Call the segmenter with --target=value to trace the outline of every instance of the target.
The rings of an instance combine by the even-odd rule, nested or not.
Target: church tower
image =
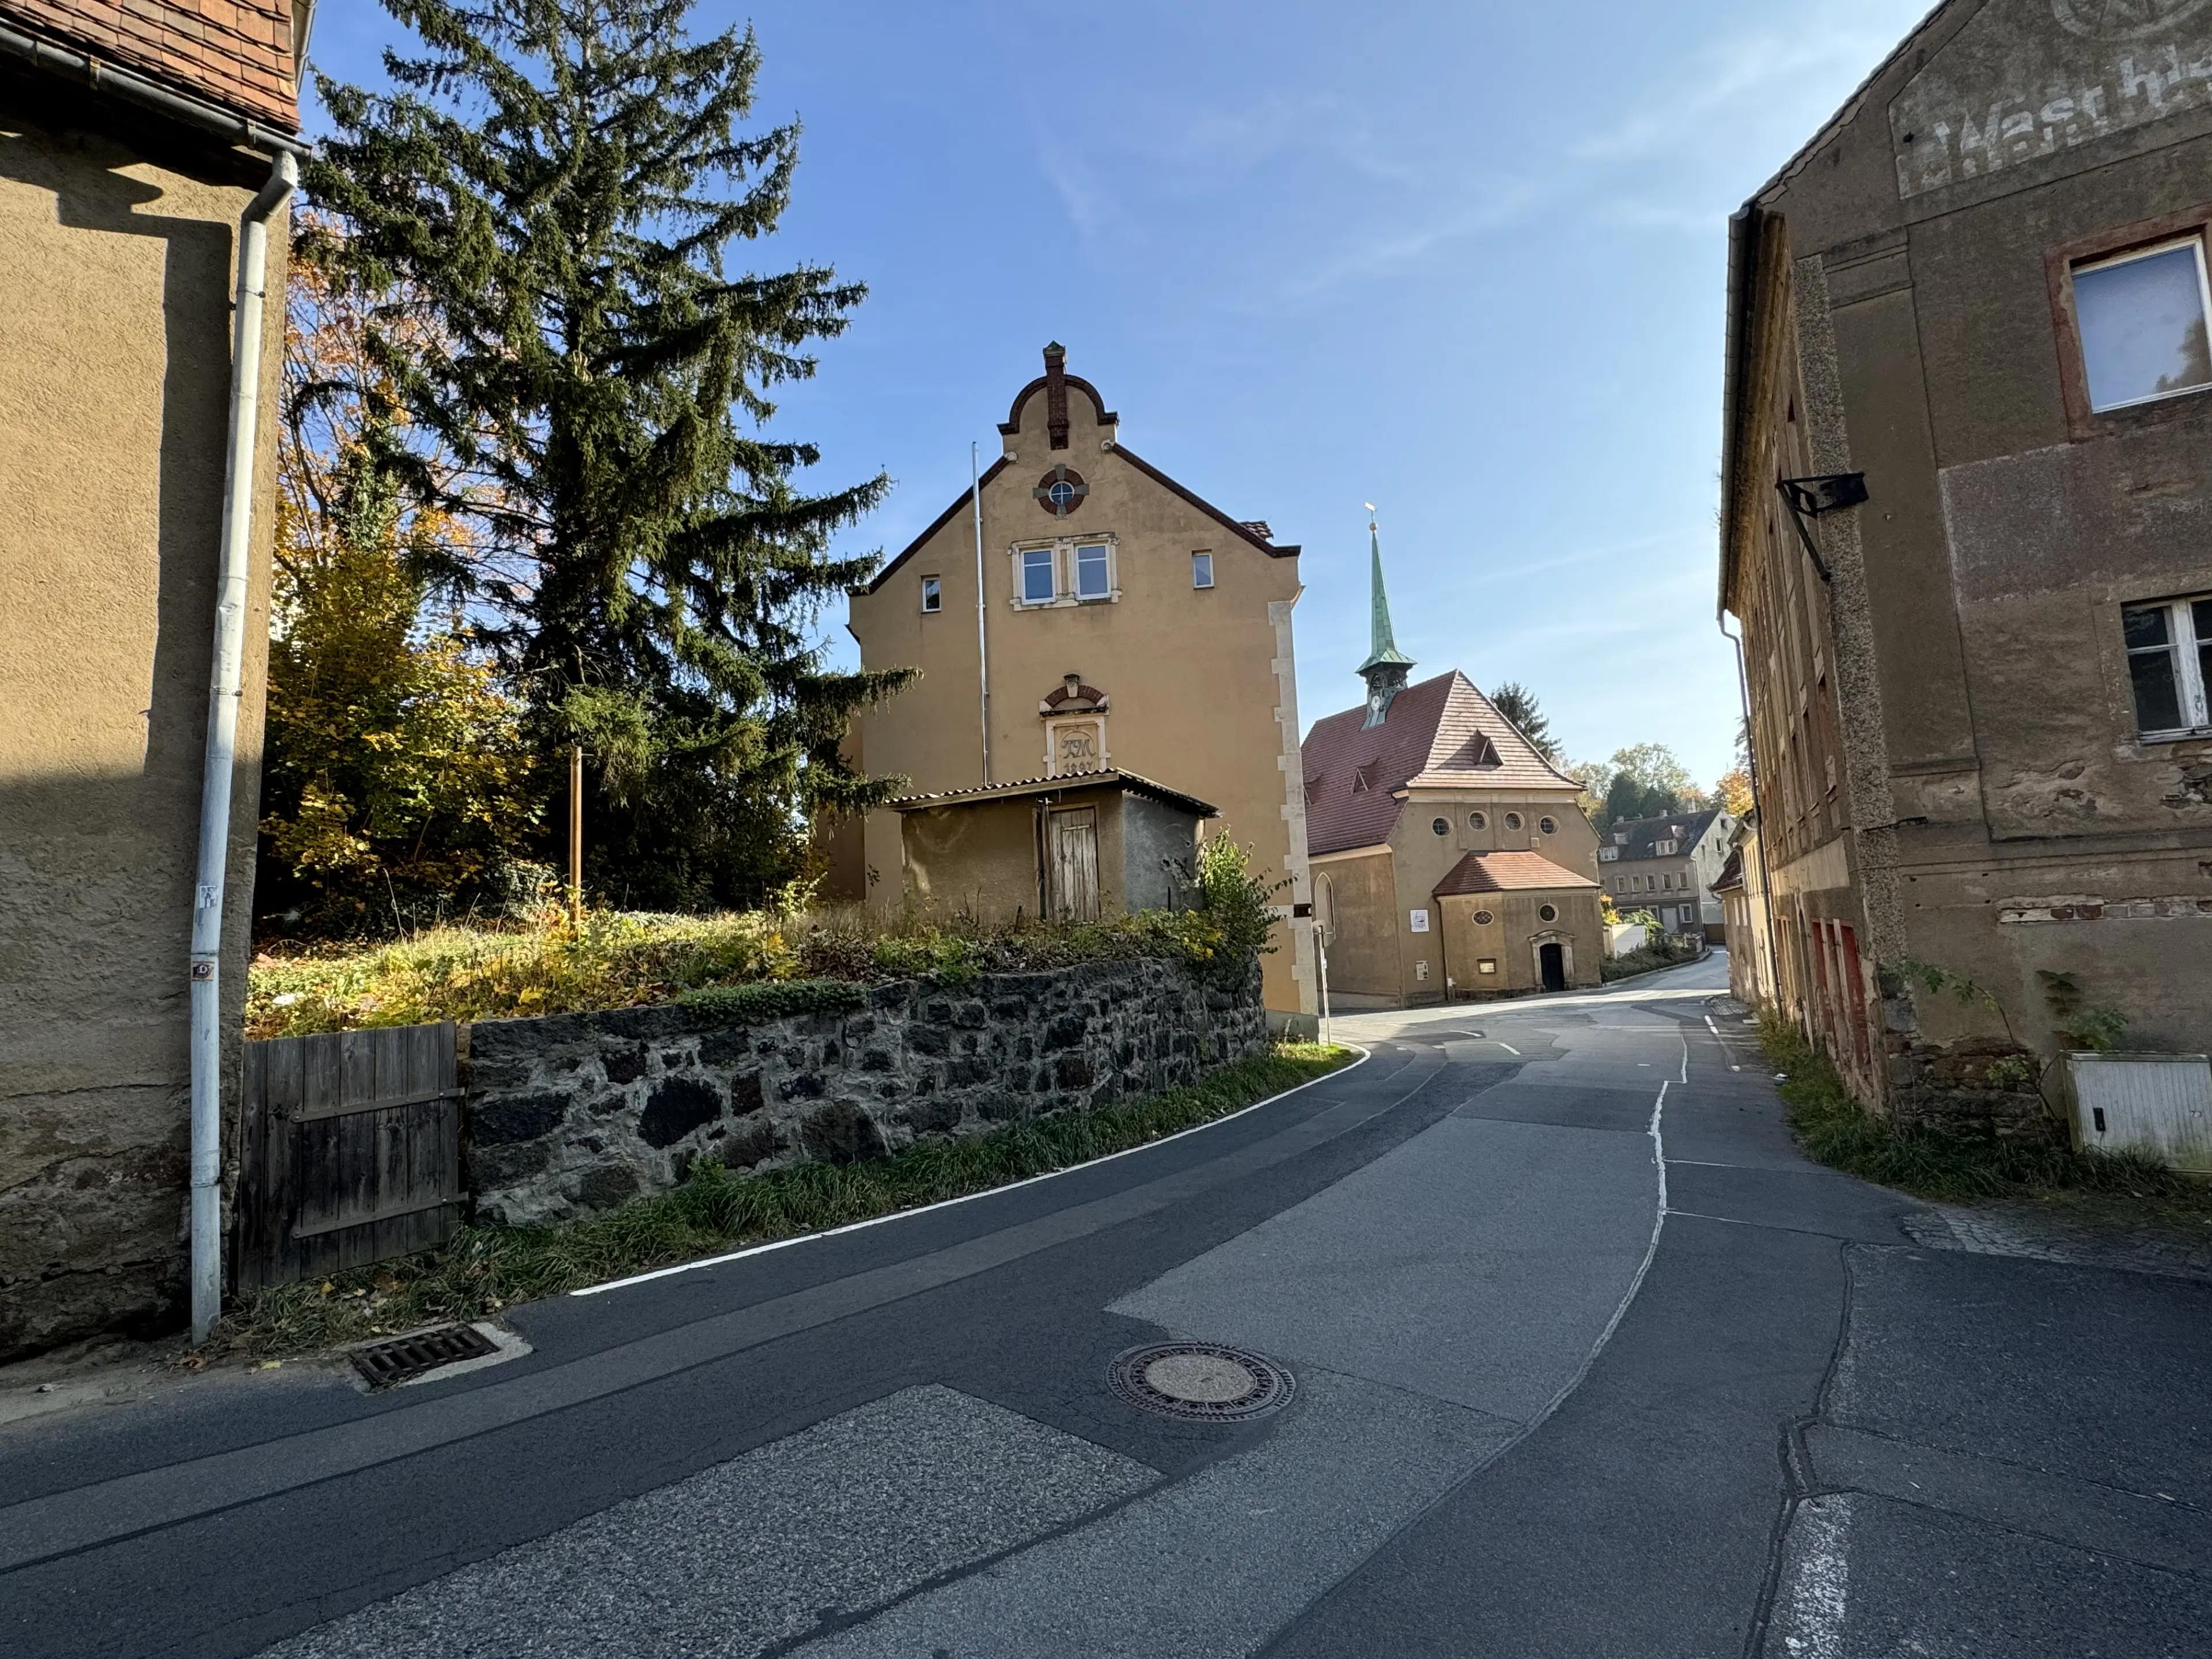
[[[1382,725],[1396,695],[1405,688],[1413,659],[1401,653],[1395,646],[1379,550],[1379,533],[1376,521],[1370,517],[1371,589],[1371,652],[1357,671],[1365,680],[1369,688],[1364,729]]]

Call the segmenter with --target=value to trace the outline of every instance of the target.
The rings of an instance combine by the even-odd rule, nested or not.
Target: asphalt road
[[[512,1313],[527,1355],[448,1380],[366,1396],[330,1370],[215,1377],[133,1405],[58,1413],[0,1429],[0,1653],[58,1655],[757,1656],[1358,1655],[2184,1656],[2212,1649],[2212,1284],[1947,1248],[1919,1206],[1802,1161],[1741,1024],[1711,1017],[1719,959],[1609,992],[1340,1021],[1371,1058],[1321,1084],[1170,1143],[972,1202]],[[1287,1408],[1249,1424],[1187,1423],[1124,1402],[1106,1384],[1116,1354],[1170,1338],[1235,1344],[1282,1362],[1297,1381]]]

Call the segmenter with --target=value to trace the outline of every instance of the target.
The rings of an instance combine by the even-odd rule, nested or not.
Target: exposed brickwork
[[[298,128],[291,0],[0,0],[0,16],[152,76],[181,91],[290,131]]]

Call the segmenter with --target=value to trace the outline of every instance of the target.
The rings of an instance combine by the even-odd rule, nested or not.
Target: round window
[[[1556,820],[1549,817],[1540,818],[1539,826],[1540,832],[1547,836],[1555,834],[1557,830]]]
[[[1468,820],[1470,828],[1478,831],[1486,830],[1487,823],[1486,815],[1480,811],[1470,813]]]
[[[1510,830],[1520,830],[1523,825],[1522,816],[1516,812],[1510,812],[1505,815],[1504,823],[1507,829]]]
[[[1558,912],[1555,906],[1547,903],[1540,907],[1539,913],[1540,919],[1547,923],[1555,921],[1558,918]]]
[[[1494,919],[1492,912],[1487,910],[1477,910],[1474,915],[1473,921],[1479,926],[1490,926]]]
[[[1432,830],[1437,836],[1443,836],[1449,834],[1450,827],[1447,819],[1437,817],[1432,822]]]

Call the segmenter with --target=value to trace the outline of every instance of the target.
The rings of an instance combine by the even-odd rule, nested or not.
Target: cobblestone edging
[[[479,1216],[514,1224],[558,1221],[674,1185],[698,1156],[752,1170],[814,1159],[848,1163],[915,1141],[1160,1091],[1194,1080],[1208,1066],[1267,1051],[1269,1042],[1257,970],[1237,995],[1208,986],[1179,962],[1134,960],[1094,963],[1037,974],[989,975],[955,990],[911,981],[875,988],[857,1012],[793,1015],[744,1022],[683,1005],[477,1024],[467,1031],[465,1157]]]
[[[2081,1267],[2212,1281],[2212,1237],[2191,1237],[2170,1230],[2130,1227],[2054,1212],[2042,1206],[2023,1204],[1996,1204],[1981,1206],[1934,1205],[1905,1218],[1905,1229],[1918,1243],[1929,1248]]]

